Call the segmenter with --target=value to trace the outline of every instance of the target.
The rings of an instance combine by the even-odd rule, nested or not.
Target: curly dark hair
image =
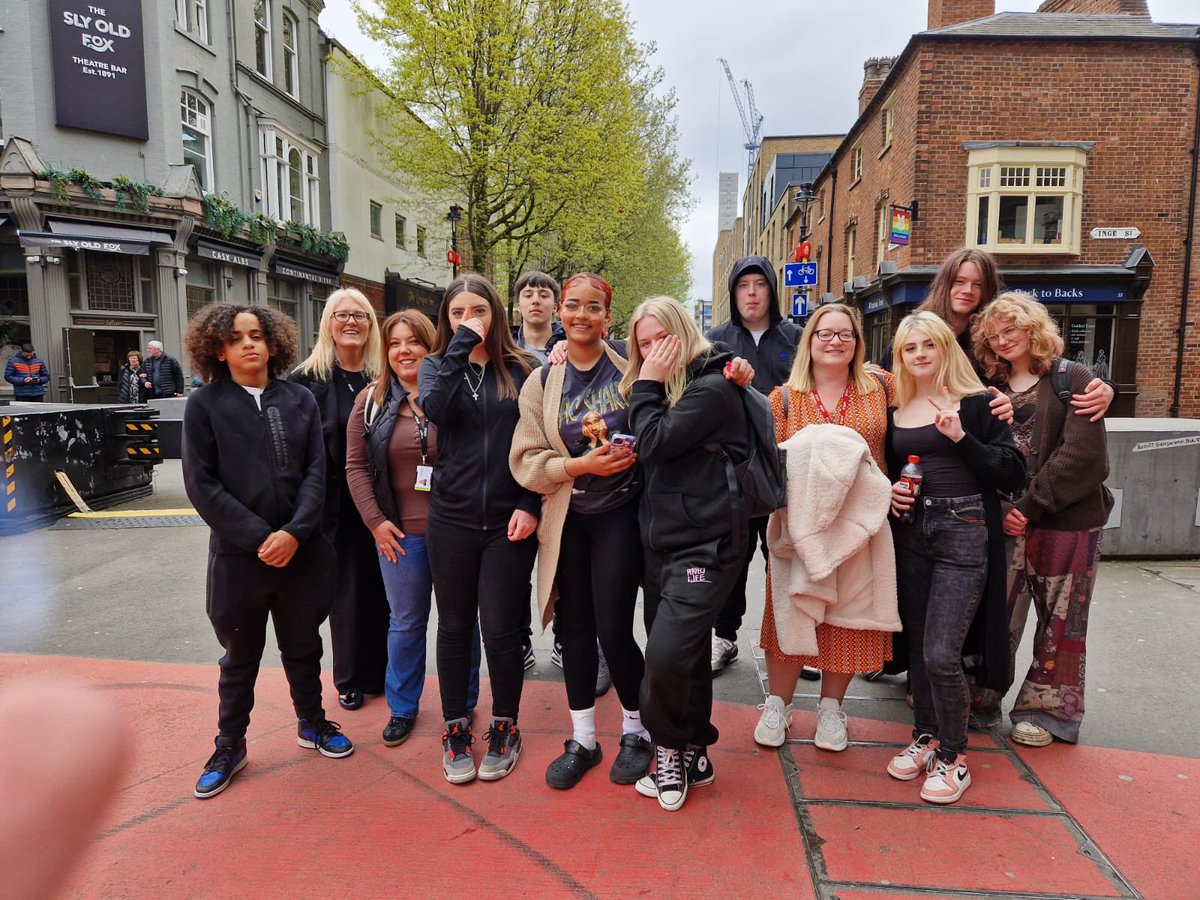
[[[248,313],[256,316],[266,340],[269,356],[269,372],[272,378],[285,378],[296,358],[298,338],[297,326],[290,316],[269,307],[215,303],[206,306],[189,321],[183,344],[192,361],[194,369],[200,373],[206,382],[229,378],[230,372],[227,364],[219,358],[226,345],[234,340],[233,327],[237,314]]]

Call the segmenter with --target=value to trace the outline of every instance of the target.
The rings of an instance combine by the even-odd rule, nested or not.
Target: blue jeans
[[[432,582],[427,553],[425,535],[409,534],[399,542],[407,555],[399,556],[394,564],[380,554],[379,562],[390,610],[388,641],[388,661],[385,684],[386,699],[393,716],[416,718],[425,680],[426,665],[427,627],[431,608]],[[473,710],[478,700],[481,651],[479,629],[477,624],[473,636],[467,710]]]
[[[900,615],[909,640],[909,671],[914,704],[914,737],[924,732],[940,739],[939,757],[948,760],[966,749],[970,694],[962,662],[962,651],[986,584],[988,535],[981,495],[953,498],[924,497],[917,501],[914,521],[907,525],[893,519]]]

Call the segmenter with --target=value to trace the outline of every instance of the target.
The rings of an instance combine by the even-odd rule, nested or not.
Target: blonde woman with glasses
[[[380,373],[383,363],[382,345],[376,313],[367,298],[357,289],[345,288],[334,291],[325,302],[316,344],[310,355],[293,372],[289,379],[310,389],[320,409],[326,454],[326,496],[322,526],[333,541],[337,558],[337,591],[330,617],[334,681],[342,708],[355,711],[363,705],[365,696],[384,693],[387,664],[387,641],[390,613],[371,532],[364,525],[346,484],[346,428],[357,396]]]

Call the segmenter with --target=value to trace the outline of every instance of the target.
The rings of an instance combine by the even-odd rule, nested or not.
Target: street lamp
[[[452,277],[457,278],[459,267],[461,263],[461,258],[457,250],[457,226],[462,216],[462,208],[457,205],[451,205],[448,213],[447,218],[451,226],[451,248],[447,255],[447,260],[452,266]]]
[[[808,238],[808,212],[811,205],[815,202],[817,198],[812,189],[812,182],[802,182],[793,199],[800,212],[800,231],[798,243],[803,244]]]

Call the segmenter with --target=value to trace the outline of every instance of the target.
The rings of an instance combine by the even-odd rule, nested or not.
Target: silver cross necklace
[[[482,386],[486,371],[486,364],[479,366],[478,378],[478,382],[473,385],[470,376],[467,372],[463,373],[464,379],[468,385],[474,400],[478,402],[479,396],[479,391]],[[467,362],[471,373],[475,373],[475,364],[469,361]]]

